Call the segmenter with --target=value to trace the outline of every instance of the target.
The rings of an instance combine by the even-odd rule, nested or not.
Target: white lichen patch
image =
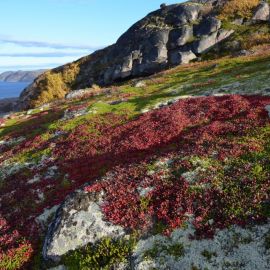
[[[37,217],[36,218],[36,222],[43,228],[41,229],[46,229],[49,222],[52,217],[56,212],[59,207],[59,205],[56,205],[51,208],[46,208],[42,214]]]
[[[32,184],[37,183],[41,181],[40,177],[41,176],[36,174],[33,178],[27,181],[28,184]]]
[[[8,161],[4,161],[0,166],[0,180],[4,180],[9,177],[17,173],[23,169],[28,168],[30,168],[33,164],[29,162],[25,162],[21,163],[17,162],[10,162],[7,160]]]
[[[195,170],[186,172],[181,175],[188,183],[192,184],[196,183],[199,177],[200,171],[201,173],[201,168],[196,168]]]
[[[89,113],[88,110],[88,108],[82,108],[84,109],[72,110],[67,109],[64,113],[64,116],[59,120],[64,121],[68,120],[78,117],[83,116]]]
[[[270,253],[265,244],[266,235],[270,229],[270,222],[268,224],[245,229],[236,226],[217,232],[214,239],[198,240],[191,240],[189,236],[195,233],[191,225],[186,229],[179,229],[174,231],[170,237],[160,236],[162,235],[153,236],[144,240],[139,241],[135,249],[133,254],[135,269],[139,270],[162,269],[180,269],[184,270],[197,269],[227,269],[252,270],[256,269],[265,270],[269,270],[270,260]],[[179,246],[182,247],[179,251]]]
[[[196,182],[200,179],[200,175],[205,172],[207,171],[207,170],[211,165],[211,160],[209,159],[203,159],[196,156],[194,156],[188,158],[191,163],[195,168],[193,170],[183,173],[182,176],[189,184],[196,184]]]
[[[43,192],[38,189],[37,191],[37,195],[39,200],[38,203],[41,202],[43,202],[45,200],[45,196]]]
[[[56,166],[51,166],[53,167],[49,167],[47,170],[46,174],[44,178],[47,179],[51,179],[55,177],[57,175],[58,171],[58,167]]]
[[[141,113],[146,113],[150,111],[160,109],[164,107],[169,106],[173,104],[182,99],[195,98],[200,96],[183,95],[181,95],[173,98],[165,98],[162,100],[151,106],[145,108],[141,110]],[[173,94],[177,92],[172,92],[168,94]]]
[[[3,146],[8,147],[16,145],[26,140],[26,138],[21,136],[21,137],[11,139],[7,140],[4,140],[0,141],[0,146]]]
[[[67,270],[67,268],[63,265],[59,265],[59,266],[47,269],[50,270]]]
[[[146,197],[150,192],[154,190],[154,187],[138,187],[137,189],[139,193],[140,197]]]
[[[65,98],[67,99],[71,99],[82,98],[85,96],[89,95],[89,94],[93,93],[93,89],[87,88],[85,89],[80,89],[72,91],[67,94]]]
[[[173,159],[167,158],[161,158],[157,160],[156,160],[153,164],[149,166],[149,168],[147,172],[147,175],[155,175],[153,174],[158,173],[162,172],[163,175],[161,177],[164,179],[168,178],[170,173],[170,165],[174,162]]]

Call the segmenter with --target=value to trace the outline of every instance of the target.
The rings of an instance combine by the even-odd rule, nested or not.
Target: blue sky
[[[55,67],[68,62],[72,61],[90,53],[97,49],[114,43],[120,35],[124,32],[134,23],[150,12],[159,8],[162,1],[158,0],[81,0],[0,0],[0,73],[9,70],[28,70]],[[165,2],[168,4],[179,2],[170,0]]]

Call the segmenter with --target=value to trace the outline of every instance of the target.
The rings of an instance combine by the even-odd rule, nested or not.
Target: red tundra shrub
[[[30,243],[26,241],[21,238],[18,231],[12,230],[5,219],[0,216],[0,270],[15,269],[20,269],[24,264],[24,263],[28,261],[32,254],[32,249]]]
[[[88,192],[97,192],[104,191],[104,203],[102,208],[105,215],[112,223],[121,225],[128,229],[146,232],[162,227],[162,233],[168,233],[175,228],[181,227],[191,216],[199,237],[212,236],[215,229],[234,224],[245,224],[252,222],[265,220],[265,206],[269,200],[270,178],[268,174],[256,173],[264,170],[270,161],[266,154],[256,166],[250,161],[246,162],[243,157],[257,151],[261,153],[265,151],[265,138],[256,137],[247,139],[253,132],[269,125],[269,116],[265,109],[266,105],[270,104],[270,97],[233,95],[220,97],[204,97],[181,100],[170,106],[146,113],[130,121],[124,115],[106,114],[77,127],[64,136],[46,140],[38,134],[1,153],[1,162],[16,152],[22,152],[28,150],[36,151],[46,149],[52,144],[51,159],[42,168],[28,167],[7,178],[0,190],[1,202],[0,211],[11,228],[11,234],[15,231],[24,236],[35,247],[40,235],[35,220],[44,210],[62,202],[68,193],[88,182],[91,186],[84,188]],[[182,174],[196,169],[191,160],[192,156],[214,160],[217,164],[200,173],[196,183],[190,181]],[[62,114],[57,110],[54,116],[52,113],[31,120],[34,128],[41,129],[48,119],[59,119]],[[33,179],[36,174],[42,175],[51,166],[57,166],[59,174],[48,179],[42,176],[40,181],[29,183],[29,179]],[[173,161],[149,174],[149,165],[161,158]],[[14,235],[11,246],[5,245],[1,251],[5,255],[7,250],[19,249]],[[11,135],[21,136],[29,127],[25,127]],[[67,185],[62,185],[65,176],[70,180]],[[99,178],[106,175],[105,179]],[[240,162],[229,162],[235,160]],[[249,167],[245,166],[249,162]]]

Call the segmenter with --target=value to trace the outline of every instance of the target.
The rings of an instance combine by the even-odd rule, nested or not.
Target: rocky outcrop
[[[34,107],[58,98],[63,98],[68,93],[73,90],[90,87],[94,84],[105,86],[121,80],[153,74],[172,66],[188,63],[197,58],[222,42],[228,39],[235,31],[223,27],[218,15],[222,7],[228,0],[192,0],[182,4],[164,5],[159,9],[149,14],[144,18],[136,23],[125,33],[120,37],[116,43],[102,50],[98,51],[75,62],[49,71],[37,78],[33,84],[24,90],[20,98],[20,103],[22,108]],[[269,4],[265,2],[261,2],[254,12],[254,16],[249,21],[245,18],[238,18],[231,23],[238,25],[245,23],[246,25],[269,20]],[[241,49],[237,47],[236,51]]]
[[[104,219],[101,209],[102,200],[100,196],[96,196],[86,192],[82,189],[77,191],[69,196],[61,206],[57,212],[53,222],[50,227],[46,237],[43,249],[43,257],[57,262],[61,256],[65,254],[69,251],[77,249],[90,243],[92,244],[105,237],[117,238],[124,235],[125,233],[122,227],[114,225]]]
[[[262,2],[256,9],[254,15],[252,19],[255,21],[269,21],[270,15],[270,7],[268,3],[264,2]]]
[[[97,84],[102,86],[111,84],[114,82],[130,78],[152,74],[171,66],[187,63],[194,59],[232,34],[232,31],[226,31],[226,35],[221,28],[221,21],[216,18],[214,14],[215,6],[223,1],[206,1],[198,0],[180,4],[176,4],[167,6],[163,5],[162,8],[151,13],[135,24],[125,33],[121,36],[115,44],[102,50],[98,51],[71,64],[66,65],[53,70],[42,75],[30,86],[23,92],[20,98],[23,108],[31,107],[44,102],[44,96],[49,100],[59,97],[64,97],[64,93],[57,95],[59,84],[63,92],[67,93],[73,90],[89,87],[93,84]],[[48,89],[50,85],[58,85],[49,90]],[[51,92],[51,95],[45,95],[44,91]],[[50,81],[53,76],[57,83]]]

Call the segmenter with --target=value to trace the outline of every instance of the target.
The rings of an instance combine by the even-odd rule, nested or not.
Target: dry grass
[[[270,43],[270,34],[268,33],[257,33],[259,34],[250,35],[248,39],[243,41],[242,44],[243,49],[250,49],[254,47],[259,45],[266,44]]]
[[[237,17],[249,18],[252,16],[252,12],[255,7],[257,7],[260,2],[259,0],[229,0],[224,6],[221,11],[219,18],[223,20],[231,19]]]

